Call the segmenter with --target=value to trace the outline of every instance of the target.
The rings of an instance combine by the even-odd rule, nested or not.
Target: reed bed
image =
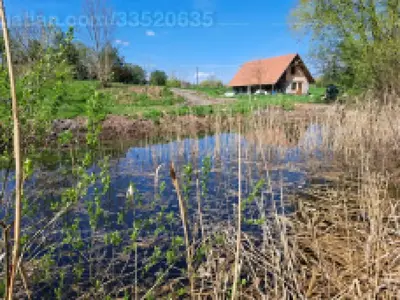
[[[175,129],[165,133],[163,141],[170,139],[175,142],[153,145],[145,144],[127,151],[123,146],[110,161],[109,171],[112,185],[100,202],[92,200],[90,193],[68,209],[57,213],[37,210],[41,220],[25,217],[24,235],[32,236],[24,244],[22,266],[27,272],[27,283],[17,280],[21,297],[29,291],[35,298],[50,294],[55,298],[72,297],[83,299],[229,299],[235,297],[239,299],[395,299],[400,297],[400,204],[396,187],[399,172],[398,147],[400,125],[398,108],[369,103],[362,106],[347,107],[337,106],[290,112],[274,108],[259,111],[247,117],[215,115],[212,119],[213,136],[198,138],[193,127],[193,136],[183,136]],[[37,172],[31,196],[33,205],[44,205],[42,192],[48,188],[47,179],[60,178],[57,170]],[[94,207],[102,210],[99,226],[94,226],[90,214]],[[70,186],[76,183],[73,176],[63,176],[58,185]],[[93,187],[101,188],[98,181]]]

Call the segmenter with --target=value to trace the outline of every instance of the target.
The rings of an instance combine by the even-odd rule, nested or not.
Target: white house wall
[[[292,83],[295,82],[300,82],[303,84],[302,91],[303,94],[308,94],[310,85],[308,80],[302,68],[298,67],[296,67],[295,74],[291,75],[291,67],[289,67],[286,72],[286,86],[285,93],[288,94],[297,94],[297,90],[292,90]]]

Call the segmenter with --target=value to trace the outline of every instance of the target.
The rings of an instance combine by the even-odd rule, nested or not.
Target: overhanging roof
[[[242,66],[229,84],[230,87],[239,86],[248,86],[262,84],[271,85],[276,84],[283,74],[294,60],[297,58],[299,58],[303,65],[305,70],[306,75],[310,82],[315,82],[311,74],[303,62],[298,54],[290,54],[271,58],[252,61],[246,63]]]

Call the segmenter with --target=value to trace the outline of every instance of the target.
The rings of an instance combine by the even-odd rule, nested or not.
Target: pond
[[[90,295],[120,295],[126,291],[124,287],[135,284],[143,295],[164,273],[164,280],[183,277],[185,261],[182,224],[177,191],[171,176],[171,162],[178,177],[179,190],[187,209],[190,237],[195,241],[205,240],[209,236],[217,237],[219,228],[235,227],[240,180],[240,196],[245,203],[243,229],[256,237],[262,233],[257,223],[271,214],[291,214],[296,206],[290,200],[290,196],[310,185],[307,163],[309,159],[323,159],[323,153],[318,150],[321,139],[320,127],[312,123],[299,135],[276,144],[257,138],[253,134],[223,133],[195,138],[178,138],[174,141],[151,144],[144,142],[131,147],[126,146],[126,142],[116,142],[102,147],[100,163],[85,169],[85,180],[78,180],[79,172],[70,172],[74,165],[70,158],[72,152],[66,151],[55,153],[56,162],[40,164],[25,185],[24,228],[24,261],[32,282],[34,298],[66,296],[73,297],[86,293]],[[13,207],[5,205],[1,212],[1,219],[11,220]],[[5,190],[8,203],[12,203],[12,191],[14,183],[11,179]],[[64,200],[66,193],[77,193],[77,201],[73,203]],[[87,188],[87,192],[80,191],[80,185]]]

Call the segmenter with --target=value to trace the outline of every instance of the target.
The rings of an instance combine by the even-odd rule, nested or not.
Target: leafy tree
[[[393,93],[400,94],[400,77],[396,67],[400,64],[400,57],[397,52],[400,47],[400,28],[398,18],[400,11],[400,1],[396,0],[379,1],[371,0],[334,0],[328,1],[311,0],[307,1],[300,1],[292,13],[294,29],[307,33],[311,32],[314,43],[314,55],[322,64],[322,71],[346,88],[358,92],[373,90],[378,96],[387,93]]]
[[[36,40],[31,40],[28,45],[27,52],[28,57],[30,61],[35,61],[39,60],[42,55],[44,48],[40,41]]]
[[[221,80],[219,80],[214,76],[210,76],[210,77],[200,83],[200,86],[210,88],[219,88],[223,87],[223,84]]]
[[[114,76],[114,81],[118,82],[134,84],[145,84],[146,82],[146,76],[145,72],[143,68],[137,65],[127,64],[122,64],[124,65],[115,66],[113,70]]]
[[[145,70],[141,67],[137,65],[130,66],[129,64],[129,67],[131,70],[133,77],[132,83],[137,84],[145,84],[146,82],[146,74]]]
[[[96,67],[95,62],[95,54],[93,50],[84,44],[80,42],[75,42],[74,46],[78,54],[79,59],[77,64],[75,67],[76,75],[75,73],[75,78],[81,80],[92,79],[96,79],[97,77]]]
[[[84,44],[80,43],[75,43],[71,40],[66,37],[74,34],[74,29],[70,28],[67,32],[63,32],[63,31],[59,29],[55,37],[54,46],[57,50],[61,50],[68,64],[72,67],[72,71],[75,79],[81,80],[90,78],[88,68],[85,63],[85,58],[86,54],[82,55],[83,54],[82,50],[87,51],[88,49]]]
[[[168,77],[164,71],[156,70],[151,73],[150,79],[150,83],[153,85],[161,86],[165,86],[167,82]]]
[[[177,88],[181,87],[181,81],[179,80],[175,77],[170,77],[167,81],[167,85],[168,87]]]

